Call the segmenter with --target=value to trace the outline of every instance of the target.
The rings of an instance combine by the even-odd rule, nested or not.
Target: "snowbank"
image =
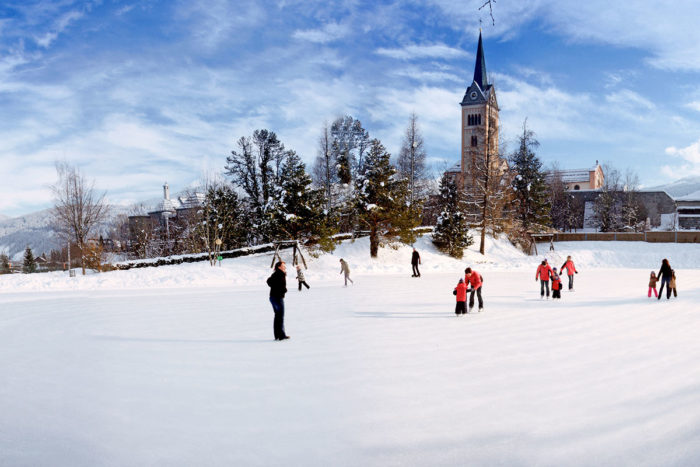
[[[555,252],[549,252],[549,244],[538,244],[539,256],[527,256],[503,238],[497,239],[487,238],[485,256],[478,253],[478,237],[461,260],[456,260],[438,251],[432,243],[430,235],[424,235],[414,244],[421,255],[423,274],[440,273],[453,273],[458,277],[467,265],[481,271],[498,270],[533,270],[533,275],[537,264],[546,256],[552,266],[560,267],[568,254],[572,256],[579,270],[599,268],[619,268],[658,269],[662,258],[668,258],[675,269],[696,269],[700,263],[700,248],[694,244],[653,244],[641,242],[555,242]],[[25,275],[0,275],[0,293],[31,291],[147,289],[154,288],[257,286],[263,286],[271,271],[272,252],[224,260],[221,266],[212,267],[206,262],[119,271],[69,278],[65,272]],[[344,258],[351,267],[351,277],[383,275],[410,274],[411,247],[405,245],[381,248],[377,259],[369,257],[369,238],[343,241],[332,254],[324,254],[317,258],[306,255],[308,267],[304,274],[310,283],[340,280],[339,258]],[[291,263],[291,250],[284,250],[282,257]],[[287,280],[293,281],[295,274],[290,269]]]

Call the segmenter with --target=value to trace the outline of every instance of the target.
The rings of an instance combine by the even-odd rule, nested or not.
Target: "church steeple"
[[[486,90],[488,85],[487,73],[486,71],[485,58],[483,48],[481,31],[480,30],[478,45],[475,68],[474,73],[473,81],[477,83],[480,86],[481,90]]]

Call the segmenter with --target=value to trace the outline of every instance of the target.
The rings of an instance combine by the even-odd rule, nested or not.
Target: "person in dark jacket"
[[[275,340],[284,340],[289,338],[284,329],[284,297],[287,291],[286,284],[286,265],[284,261],[280,261],[275,264],[275,269],[272,275],[267,279],[267,283],[270,288],[270,294],[269,299],[275,315],[273,324],[273,328]]]
[[[673,271],[670,266],[668,259],[663,259],[661,267],[658,274],[657,273],[657,278],[661,281],[661,285],[659,289],[658,296],[658,300],[662,299],[661,298],[664,287],[666,284],[667,292],[667,299],[670,299],[671,293],[670,281],[671,281],[673,275]]]
[[[412,277],[420,277],[420,272],[418,268],[418,266],[421,262],[420,256],[416,249],[414,248],[413,248],[411,264],[413,269],[413,273]]]

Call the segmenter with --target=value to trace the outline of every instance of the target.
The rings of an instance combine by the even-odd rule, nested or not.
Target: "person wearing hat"
[[[575,267],[571,256],[567,256],[567,260],[565,262],[561,267],[560,270],[562,274],[566,271],[569,280],[568,287],[569,291],[573,291],[574,278],[574,274],[579,274]]]
[[[455,311],[456,315],[466,314],[466,306],[467,286],[464,281],[464,279],[460,278],[458,283],[453,292],[456,297],[456,306]]]
[[[556,267],[552,268],[552,274],[551,278],[552,282],[552,299],[561,299],[561,295],[562,283]]]

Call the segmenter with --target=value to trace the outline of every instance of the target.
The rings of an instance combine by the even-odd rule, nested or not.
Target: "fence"
[[[623,232],[610,232],[572,233],[554,233],[554,241],[558,242],[563,241],[641,241],[651,243],[700,243],[700,231],[650,231],[637,233]]]

